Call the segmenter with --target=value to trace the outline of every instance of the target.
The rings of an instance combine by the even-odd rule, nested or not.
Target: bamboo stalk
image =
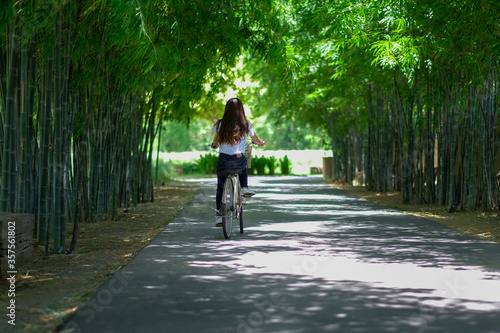
[[[375,190],[375,164],[374,149],[375,145],[374,140],[374,129],[375,131],[373,112],[374,114],[373,97],[373,86],[369,85],[368,89],[367,100],[367,110],[369,118],[368,125],[368,132],[367,153],[366,182],[366,186],[368,190]]]
[[[29,192],[28,183],[29,174],[28,171],[28,162],[30,158],[30,151],[27,149],[29,140],[28,135],[29,131],[28,126],[28,116],[27,107],[29,106],[28,97],[29,99],[28,90],[28,54],[27,43],[23,43],[21,47],[20,87],[21,85],[20,94],[20,103],[19,126],[19,149],[18,153],[19,159],[19,180],[17,200],[17,208],[18,212],[27,213],[27,196]]]
[[[20,37],[16,31],[13,32],[13,42],[12,46],[14,49],[14,56],[12,69],[13,68],[12,82],[10,82],[13,92],[11,103],[6,111],[10,114],[10,133],[5,133],[6,138],[9,138],[8,144],[7,157],[9,168],[7,176],[9,178],[8,183],[8,210],[11,212],[17,212],[17,192],[18,184],[17,161],[16,154],[17,156],[18,128],[18,117],[20,106],[20,72],[21,68],[20,55],[21,44]]]
[[[433,109],[432,105],[433,101],[432,97],[433,92],[431,87],[431,83],[428,83],[428,88],[427,94],[429,97],[427,102],[426,119],[426,130],[427,138],[426,151],[425,168],[427,188],[427,195],[429,203],[433,204],[436,203],[436,192],[435,183],[436,179],[435,166],[436,136],[433,127]]]
[[[69,83],[71,63],[71,47],[72,15],[70,5],[67,8],[67,16],[65,44],[63,57],[64,61],[62,80],[61,85],[62,85],[61,100],[62,122],[61,130],[62,146],[61,155],[62,171],[61,182],[62,180],[61,205],[61,246],[65,247],[66,227],[66,220],[70,221],[72,216],[70,207],[74,207],[75,200],[72,192],[70,180],[72,179],[71,174],[72,168],[71,164],[72,154],[71,155],[73,127],[76,111],[76,107],[69,109],[70,94]]]
[[[10,173],[11,171],[11,164],[15,163],[15,150],[12,152],[12,138],[13,126],[16,118],[15,109],[15,79],[14,60],[18,58],[15,57],[16,41],[17,41],[15,19],[10,25],[7,42],[10,46],[7,58],[7,64],[6,99],[4,117],[4,122],[2,156],[2,175],[0,193],[0,211],[11,211],[14,207],[11,206],[10,191],[11,187],[10,182],[12,178]]]
[[[63,179],[64,174],[63,144],[63,121],[62,91],[63,81],[61,68],[62,66],[61,59],[62,55],[61,20],[61,12],[58,10],[55,27],[56,29],[55,34],[57,38],[55,48],[55,69],[54,92],[54,109],[53,113],[54,129],[54,134],[53,177],[52,201],[53,207],[53,234],[54,246],[53,251],[56,253],[60,252],[61,247],[64,254],[65,246],[64,242],[65,236],[63,232],[65,224],[64,209],[64,202]]]
[[[3,38],[1,38],[0,41],[0,110],[3,112],[0,112],[0,146],[2,149],[0,149],[0,170],[2,170],[3,145],[4,138],[5,114],[5,110],[7,110],[6,104],[7,84],[7,66],[5,62],[5,57],[6,51],[4,51],[4,47]],[[6,39],[6,44],[8,44],[8,39]]]
[[[27,205],[27,213],[33,213],[38,211],[36,196],[38,195],[37,178],[38,172],[37,168],[39,164],[36,163],[39,155],[37,153],[38,146],[37,141],[38,133],[34,123],[35,109],[37,113],[39,109],[35,107],[35,99],[37,88],[38,73],[37,54],[37,35],[35,34],[30,41],[30,63],[28,67],[29,72],[28,75],[28,98],[26,107],[28,112],[28,140],[25,149],[30,160],[32,162],[28,164],[27,176],[25,179],[27,183],[27,188],[29,193],[27,197],[28,202]]]
[[[53,153],[52,140],[52,119],[51,114],[52,106],[54,58],[54,52],[51,52],[47,63],[46,72],[46,77],[44,91],[44,97],[45,103],[42,115],[42,121],[40,129],[41,143],[40,155],[42,156],[41,166],[40,189],[40,203],[39,207],[40,213],[40,226],[39,243],[45,245],[45,252],[49,253],[49,236],[52,230],[54,221],[51,217],[52,195],[52,190],[50,186],[52,179],[51,174]]]

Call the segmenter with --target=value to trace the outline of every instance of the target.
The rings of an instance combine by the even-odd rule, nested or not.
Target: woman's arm
[[[218,148],[219,144],[219,136],[217,132],[214,136],[213,141],[211,144],[211,148],[216,149]]]
[[[266,142],[265,140],[260,139],[257,135],[256,133],[255,135],[251,137],[252,141],[257,145],[260,146],[264,146]]]

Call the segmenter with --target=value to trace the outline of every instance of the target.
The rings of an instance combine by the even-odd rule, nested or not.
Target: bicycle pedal
[[[247,198],[253,197],[254,194],[243,194],[242,197]]]

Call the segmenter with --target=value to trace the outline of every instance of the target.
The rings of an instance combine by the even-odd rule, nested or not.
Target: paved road
[[[213,208],[215,197],[215,183],[211,180],[204,182],[194,199],[164,230],[123,269],[112,277],[88,304],[78,310],[65,326],[79,332],[298,332],[500,332],[500,244],[474,239],[427,220],[408,215],[356,198],[322,184],[318,179],[303,177],[266,177],[249,179],[258,193],[245,207],[245,234],[237,234],[230,240],[224,240],[221,228],[214,228]]]

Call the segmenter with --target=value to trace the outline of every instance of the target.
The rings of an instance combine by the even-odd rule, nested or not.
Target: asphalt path
[[[244,213],[245,232],[241,235],[238,229],[229,240],[224,239],[222,229],[214,226],[215,179],[205,180],[195,197],[162,232],[125,267],[114,275],[85,306],[81,307],[65,324],[64,329],[69,332],[298,332],[500,332],[500,244],[476,239],[422,218],[408,215],[347,194],[322,183],[320,179],[308,177],[250,177],[250,185],[258,194],[247,202]]]

